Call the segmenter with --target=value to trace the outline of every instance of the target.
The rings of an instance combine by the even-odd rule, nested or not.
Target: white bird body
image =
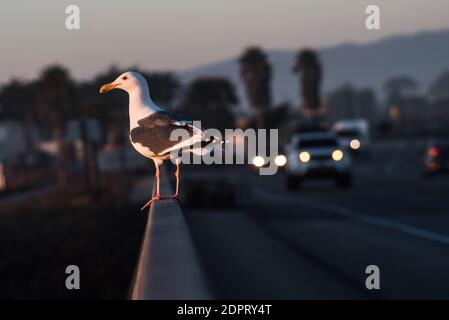
[[[162,198],[159,193],[159,168],[163,161],[169,159],[172,151],[180,150],[199,154],[203,154],[210,151],[207,146],[217,141],[214,137],[208,139],[202,129],[194,127],[192,121],[181,116],[164,111],[155,104],[151,99],[147,82],[143,76],[136,72],[129,71],[122,74],[113,82],[103,85],[100,90],[100,93],[104,93],[114,89],[121,89],[126,91],[129,96],[129,121],[130,125],[129,129],[130,141],[137,152],[144,156],[153,160],[156,167],[157,191],[156,196],[147,203],[142,209],[148,206],[154,201],[168,198]],[[170,140],[171,133],[175,130],[180,128],[185,129],[190,138],[179,141],[174,141]],[[176,178],[177,176],[176,194],[169,198],[177,199],[178,195],[180,170],[178,160]]]

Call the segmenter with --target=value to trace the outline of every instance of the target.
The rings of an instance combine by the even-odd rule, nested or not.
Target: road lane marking
[[[293,204],[302,205],[313,209],[322,210],[336,214],[358,221],[398,231],[424,239],[429,240],[447,245],[449,245],[449,236],[444,234],[438,233],[399,222],[387,219],[375,217],[369,214],[364,214],[348,208],[332,204],[310,200],[300,199],[278,194],[258,188],[254,193],[259,194],[264,198],[274,201],[295,203]]]

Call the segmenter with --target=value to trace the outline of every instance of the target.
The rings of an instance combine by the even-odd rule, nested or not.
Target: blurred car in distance
[[[332,130],[336,133],[340,140],[345,150],[349,151],[354,154],[364,153],[365,154],[369,153],[369,147],[370,143],[369,134],[369,126],[368,122],[364,119],[349,119],[347,120],[342,120],[338,121],[333,125]]]
[[[310,132],[300,133],[293,135],[290,144],[285,147],[286,164],[285,169],[287,188],[291,190],[299,189],[303,181],[307,179],[312,179],[327,178],[334,179],[336,186],[340,188],[350,188],[352,181],[352,163],[350,154],[343,149],[339,141],[334,133],[327,131],[319,131],[315,132]]]
[[[442,173],[449,173],[449,137],[444,138],[433,138],[428,141],[425,150],[424,160],[425,170],[425,176],[428,177],[434,176],[435,174]]]
[[[259,173],[259,169],[264,167],[268,167],[270,164],[270,159],[267,158],[260,155],[256,155],[252,160],[252,169]],[[274,163],[277,167],[278,172],[284,170],[287,163],[287,158],[283,149],[282,147],[279,151],[279,154],[274,157]]]

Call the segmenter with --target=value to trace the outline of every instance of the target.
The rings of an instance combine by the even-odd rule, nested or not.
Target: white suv
[[[291,142],[285,148],[287,162],[285,170],[287,179],[287,187],[290,189],[298,189],[304,179],[326,178],[330,178],[334,179],[337,187],[348,188],[351,186],[351,171],[352,163],[350,155],[345,150],[334,133],[325,131],[319,132],[311,132],[296,134],[292,137]]]

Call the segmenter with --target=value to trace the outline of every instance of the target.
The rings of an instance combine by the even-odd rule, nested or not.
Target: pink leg
[[[163,197],[160,194],[160,170],[159,165],[156,165],[156,175],[155,173],[156,181],[156,195],[145,204],[141,209],[142,211],[153,203],[160,200],[173,199],[178,201],[179,203],[179,192],[180,172],[180,165],[181,164],[177,163],[177,169],[175,174],[176,178],[176,191],[174,195],[173,196]]]
[[[176,191],[174,196],[177,198],[178,198],[179,194],[180,175],[180,165],[181,164],[177,163],[177,167],[175,175],[176,177]]]
[[[161,200],[163,199],[160,194],[160,170],[159,165],[156,164],[156,171],[155,175],[156,179],[156,195],[149,200],[141,209],[141,211],[150,206],[151,206],[151,204],[159,200]]]

